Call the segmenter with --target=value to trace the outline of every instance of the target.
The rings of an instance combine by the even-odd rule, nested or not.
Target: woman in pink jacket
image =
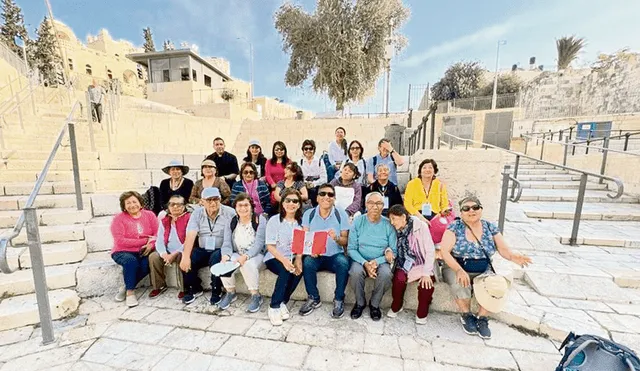
[[[111,226],[111,231],[114,243],[111,253],[112,258],[115,262],[123,267],[123,273],[125,287],[121,289],[115,297],[116,302],[126,301],[127,306],[132,307],[137,306],[138,302],[134,290],[139,282],[150,273],[148,255],[155,250],[156,235],[158,228],[158,221],[154,213],[142,208],[143,200],[140,194],[134,191],[129,191],[122,194],[119,199],[121,212],[114,217]]]
[[[427,224],[416,217],[410,215],[403,205],[394,205],[388,210],[389,218],[391,223],[397,231],[397,243],[398,253],[392,283],[392,295],[393,299],[391,308],[387,314],[388,317],[394,318],[403,308],[404,293],[409,282],[418,281],[418,306],[415,320],[417,324],[425,324],[434,291],[434,268],[435,250],[431,235]]]

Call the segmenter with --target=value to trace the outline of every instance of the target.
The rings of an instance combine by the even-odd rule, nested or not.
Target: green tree
[[[509,94],[516,93],[520,90],[523,85],[522,80],[514,73],[505,73],[498,76],[497,89],[497,94]],[[493,94],[493,80],[486,82],[486,84],[480,88],[476,95],[477,96],[489,96]]]
[[[50,85],[57,85],[57,78],[56,73],[60,68],[62,62],[56,47],[56,41],[50,20],[45,16],[39,27],[36,31],[37,37],[33,50],[33,62],[42,75],[44,80],[49,82]]]
[[[28,41],[28,34],[25,27],[21,8],[12,0],[2,0],[2,12],[0,15],[3,21],[0,27],[0,37],[5,44],[15,53],[20,56],[22,56],[22,48],[16,43],[16,39],[21,39],[26,45]]]
[[[465,98],[471,97],[475,95],[483,82],[483,74],[484,69],[479,62],[459,62],[452,65],[446,70],[444,76],[436,83],[432,86],[431,91],[433,100],[447,100]]]
[[[145,41],[143,46],[144,48],[145,53],[150,52],[154,52],[156,51],[150,27],[147,27],[143,29],[143,36]]]
[[[557,62],[557,66],[558,70],[562,70],[568,68],[570,65],[576,58],[579,53],[586,43],[584,38],[578,38],[574,36],[566,36],[556,40],[557,54],[558,61]]]
[[[284,3],[275,14],[275,27],[282,37],[284,51],[291,56],[284,80],[287,86],[300,87],[310,78],[312,90],[319,93],[325,93],[336,102],[336,110],[343,110],[345,104],[354,101],[360,101],[373,94],[376,81],[385,67],[385,49],[391,40],[395,40],[393,45],[397,53],[406,45],[406,38],[395,33],[409,18],[410,10],[403,5],[401,0],[318,0],[314,13],[306,13],[299,4]]]

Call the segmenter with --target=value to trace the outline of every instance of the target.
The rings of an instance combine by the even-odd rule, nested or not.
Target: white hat
[[[479,275],[473,281],[473,290],[478,304],[490,312],[497,313],[501,311],[507,301],[507,297],[511,284],[511,283],[505,276],[493,274]]]

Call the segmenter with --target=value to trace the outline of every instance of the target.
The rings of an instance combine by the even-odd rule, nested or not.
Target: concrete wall
[[[193,92],[194,86],[193,81],[181,81],[179,82],[169,82],[151,83],[147,84],[147,98],[152,101],[179,107],[184,106],[190,106],[194,104],[194,95],[198,94]]]
[[[246,119],[253,120],[260,120],[259,113],[250,109],[244,107],[244,105],[239,105],[228,102],[221,103],[205,104],[201,105],[185,106],[181,107],[181,108],[192,113],[196,116],[211,117],[227,119],[239,123]]]
[[[409,168],[412,178],[416,176],[420,162],[425,159],[430,158],[437,162],[439,170],[438,176],[446,185],[450,199],[456,211],[458,206],[457,202],[468,193],[473,193],[480,199],[484,206],[483,217],[491,221],[497,221],[499,212],[501,181],[501,173],[504,166],[511,158],[502,151],[470,149],[468,150],[454,150],[450,151],[442,150],[421,150],[411,157]]]

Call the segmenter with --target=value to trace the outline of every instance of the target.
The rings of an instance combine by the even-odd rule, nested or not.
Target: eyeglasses
[[[476,204],[471,206],[464,205],[466,206],[462,206],[460,210],[463,212],[469,212],[470,210],[477,211],[483,208],[481,206],[477,204]]]
[[[351,147],[350,150],[360,150],[363,148],[359,147]]]
[[[380,208],[384,207],[384,202],[370,202],[372,201],[366,203],[366,204],[369,208],[374,207]]]
[[[254,171],[250,170],[246,170],[245,172],[244,170],[242,174],[245,175],[251,175],[255,173]]]
[[[289,198],[285,198],[283,201],[283,203],[290,203],[299,204],[300,202],[300,200],[296,198],[296,199]]]
[[[168,203],[168,206],[171,207],[179,207],[184,206],[184,203],[177,203],[172,202]]]
[[[205,199],[203,200],[208,203],[212,203],[220,201],[220,197],[214,197]]]
[[[216,167],[214,166],[205,165],[201,167],[204,169],[211,169]]]
[[[305,147],[304,146],[303,151],[312,151],[315,149],[312,147]]]
[[[323,197],[327,197],[331,198],[335,197],[335,193],[333,192],[320,191],[319,193],[318,191],[318,196]]]

